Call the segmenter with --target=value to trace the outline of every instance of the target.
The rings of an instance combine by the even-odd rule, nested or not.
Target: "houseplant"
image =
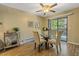
[[[15,27],[14,26],[13,31],[18,32],[19,30],[19,28],[18,27]]]

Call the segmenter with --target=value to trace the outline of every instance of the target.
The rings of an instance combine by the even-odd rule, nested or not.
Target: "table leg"
[[[46,47],[44,48],[49,49],[49,45],[46,41],[45,46]]]
[[[52,46],[53,48],[53,44],[49,44]]]

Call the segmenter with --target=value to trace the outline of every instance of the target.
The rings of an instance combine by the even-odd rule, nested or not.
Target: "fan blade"
[[[41,12],[43,10],[37,10],[39,11],[35,11],[37,12]]]
[[[52,5],[49,7],[51,8],[57,5],[57,3],[56,3]]]
[[[51,12],[55,12],[57,11],[51,10],[49,11]]]
[[[43,7],[45,6],[41,3],[39,4]]]

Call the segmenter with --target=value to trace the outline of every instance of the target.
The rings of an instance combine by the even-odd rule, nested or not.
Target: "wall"
[[[79,23],[79,8],[77,8],[75,9],[58,14],[52,16],[54,17],[51,16],[46,19],[52,19],[58,17],[62,17],[66,15],[68,13],[74,13],[72,15],[68,16],[68,41],[69,43],[78,44],[79,46],[79,33],[78,35],[79,31],[79,25],[78,27]]]
[[[4,29],[3,32],[7,31],[7,30],[9,30],[15,27],[19,27],[20,30],[20,36],[21,36],[21,39],[20,40],[22,40],[22,41],[29,38],[32,38],[33,36],[32,36],[32,31],[34,28],[30,28],[30,27],[29,28],[27,23],[28,21],[38,22],[39,23],[39,22],[42,22],[41,20],[43,20],[45,18],[39,17],[28,12],[24,12],[13,8],[10,8],[2,5],[0,5],[0,21],[3,22],[3,28]],[[42,26],[42,25],[39,25]],[[41,24],[41,23],[40,23]],[[41,28],[41,27],[40,27]],[[1,31],[0,32],[1,32]]]
[[[69,12],[73,12],[74,14],[68,17],[68,36],[69,40],[68,41],[75,44],[79,44],[79,33],[78,35],[79,31],[79,26],[78,28],[79,22],[79,8],[75,9]]]
[[[44,18],[40,20],[40,25],[41,29],[44,27],[48,27],[48,22],[46,18]]]

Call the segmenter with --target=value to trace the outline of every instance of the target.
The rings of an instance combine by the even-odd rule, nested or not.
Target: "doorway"
[[[52,19],[48,20],[48,28],[51,28],[49,29],[59,31],[63,30],[63,33],[61,37],[61,41],[63,41],[67,42],[68,34],[67,35],[68,29],[68,24],[67,20],[68,22],[68,17],[64,17],[60,18]],[[48,35],[52,38],[51,34]]]

